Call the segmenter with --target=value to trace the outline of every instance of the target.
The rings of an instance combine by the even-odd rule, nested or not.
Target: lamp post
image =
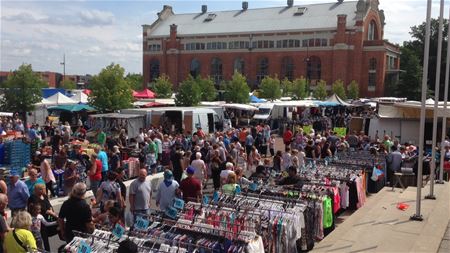
[[[63,56],[63,62],[60,63],[60,65],[63,65],[63,81],[65,81],[65,66],[66,68],[65,54]]]
[[[421,99],[420,127],[419,132],[419,147],[418,170],[417,181],[416,204],[416,213],[410,217],[411,220],[420,221],[424,220],[421,214],[421,197],[422,179],[423,165],[424,143],[425,120],[426,104],[426,96],[427,86],[429,58],[430,44],[430,36],[431,12],[432,2],[431,0],[427,0],[426,30],[425,39],[425,44],[423,68]]]
[[[433,114],[433,121],[432,144],[432,159],[430,169],[430,190],[429,195],[425,196],[426,199],[437,199],[434,195],[434,185],[436,162],[436,148],[435,150],[437,139],[437,133],[438,107],[440,91],[439,92],[440,84],[441,63],[442,47],[443,25],[444,4],[444,0],[441,0],[440,3],[439,29],[438,34],[438,45],[437,58],[436,69],[435,92],[435,100]]]
[[[448,40],[447,46],[446,71],[445,81],[444,98],[444,109],[443,107],[444,112],[442,122],[442,131],[441,140],[442,138],[441,146],[440,167],[439,176],[439,180],[435,182],[438,184],[444,184],[443,177],[444,164],[444,160],[445,148],[443,144],[446,136],[447,135],[446,131],[447,125],[447,116],[445,112],[447,111],[448,101],[449,78],[450,64],[450,40]],[[450,28],[450,22],[449,24],[449,30]]]

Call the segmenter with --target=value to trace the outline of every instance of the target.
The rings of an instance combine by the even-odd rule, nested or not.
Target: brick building
[[[36,72],[47,85],[51,88],[55,88],[59,87],[60,82],[63,80],[63,75],[59,73],[47,71],[39,72],[40,71]],[[4,71],[0,71],[0,83],[2,83],[7,80],[7,77],[14,72]]]
[[[47,84],[49,88],[58,88],[60,87],[64,77],[63,74],[55,72],[45,71],[38,71],[34,73],[36,73],[40,76],[43,81]],[[78,88],[82,89],[88,87],[88,85],[93,76],[90,75],[67,75],[65,76],[66,80],[70,80],[76,83]],[[6,81],[8,76],[13,72],[5,71],[0,71],[0,84]]]
[[[303,5],[294,5],[293,0],[287,0],[287,6],[255,9],[249,9],[247,1],[242,3],[242,9],[230,11],[208,11],[206,5],[202,5],[200,13],[184,14],[174,14],[171,6],[165,5],[162,11],[158,13],[158,18],[152,25],[143,25],[143,68],[144,84],[149,83],[163,73],[169,76],[172,82],[176,84],[182,81],[190,74],[194,76],[211,76],[219,86],[222,80],[229,80],[235,70],[245,74],[251,87],[257,87],[264,76],[277,76],[281,79],[287,78],[291,80],[302,76],[307,78],[313,88],[320,79],[325,80],[329,86],[338,78],[349,84],[354,79],[360,84],[360,96],[372,97],[384,95],[385,84],[398,80],[400,48],[384,40],[383,33],[385,22],[384,11],[379,9],[379,0],[339,1],[330,3]]]

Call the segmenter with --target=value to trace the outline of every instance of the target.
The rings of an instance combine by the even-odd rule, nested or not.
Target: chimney
[[[202,5],[201,9],[202,13],[206,13],[207,11],[207,5]]]
[[[173,41],[175,41],[177,36],[177,26],[176,24],[172,24],[171,26],[170,24],[170,39]]]
[[[336,44],[337,43],[345,43],[346,22],[347,17],[348,16],[344,14],[341,14],[337,15],[337,17],[338,21],[337,22],[337,33],[335,37]]]
[[[287,5],[288,7],[292,7],[293,6],[294,0],[287,0]]]
[[[242,3],[242,10],[244,11],[248,9],[248,3],[249,2],[245,1],[243,2]]]

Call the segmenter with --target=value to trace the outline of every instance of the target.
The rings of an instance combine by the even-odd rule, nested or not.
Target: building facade
[[[64,75],[60,73],[47,71],[38,71],[34,73],[37,73],[43,81],[47,84],[49,88],[60,88],[64,77]],[[88,87],[89,83],[93,76],[89,75],[66,75],[65,78],[66,80],[70,80],[76,83],[78,89],[82,89]],[[6,81],[9,75],[13,74],[13,72],[4,71],[0,71],[0,84],[1,84]]]
[[[319,80],[325,80],[329,86],[339,78],[347,85],[353,80],[357,81],[360,87],[360,97],[384,96],[386,82],[394,82],[398,79],[400,51],[398,47],[386,41],[383,36],[385,21],[384,11],[379,9],[379,0],[340,1],[329,3],[305,5],[294,5],[293,0],[287,0],[287,6],[256,9],[248,9],[248,2],[242,2],[242,10],[209,12],[204,4],[199,13],[185,14],[174,14],[172,7],[165,5],[152,25],[143,25],[143,67],[144,85],[147,85],[162,74],[166,74],[174,84],[178,84],[189,75],[196,76],[211,77],[219,87],[222,80],[229,80],[235,71],[245,74],[251,88],[256,88],[265,76],[277,76],[281,79],[287,78],[291,80],[301,77],[307,78],[313,90]]]

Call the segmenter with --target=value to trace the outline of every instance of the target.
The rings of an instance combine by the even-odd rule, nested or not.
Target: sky
[[[137,73],[142,73],[142,24],[152,24],[157,18],[157,13],[162,10],[163,5],[172,5],[174,13],[193,13],[200,12],[202,4],[208,4],[208,11],[231,10],[237,10],[241,8],[241,0],[219,0],[191,1],[187,0],[167,1],[141,0],[136,1],[120,0],[49,0],[45,1],[37,0],[0,0],[0,70],[7,71],[16,69],[23,63],[32,64],[34,71],[52,71],[63,73],[62,63],[64,54],[66,61],[66,74],[96,74],[103,68],[113,62],[119,64],[124,67],[126,72]],[[411,39],[409,33],[410,27],[421,23],[425,20],[426,12],[426,0],[380,0],[380,8],[385,10],[386,22],[384,38],[392,42],[402,44],[402,42]],[[256,8],[286,5],[286,0],[247,0],[250,8]],[[294,0],[294,5],[315,3],[334,2],[333,0]],[[433,0],[432,17],[439,17],[439,0]],[[449,2],[447,1],[444,17],[448,17]]]

